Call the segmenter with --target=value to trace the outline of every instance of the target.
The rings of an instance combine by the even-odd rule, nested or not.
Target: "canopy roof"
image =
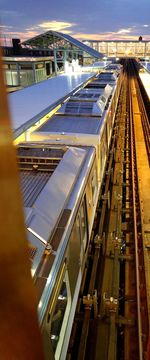
[[[28,46],[35,48],[48,49],[46,48],[53,49],[67,49],[71,48],[72,49],[77,49],[80,51],[88,53],[91,57],[98,59],[104,56],[104,55],[95,50],[76,39],[71,36],[67,34],[62,33],[53,31],[50,30],[27,40],[22,43],[23,45]]]

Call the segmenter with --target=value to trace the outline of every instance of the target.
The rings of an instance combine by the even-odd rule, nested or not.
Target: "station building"
[[[103,54],[100,54],[100,52],[81,42],[67,34],[62,33],[54,31],[47,31],[47,32],[39,35],[35,37],[23,42],[22,45],[27,48],[34,49],[38,50],[38,51],[42,50],[43,51],[47,49],[51,50],[53,54],[54,58],[54,66],[56,75],[60,70],[64,71],[66,64],[71,64],[76,62],[80,65],[89,65],[102,58]]]
[[[12,57],[6,57],[4,58],[5,80],[6,85],[10,87],[25,87],[49,78],[52,74],[52,62],[53,58],[51,57],[29,57],[31,56],[24,57],[22,56],[16,57],[10,56]]]
[[[111,41],[107,40],[106,41],[92,40],[83,40],[83,43],[95,50],[103,54],[103,56],[108,57],[131,57],[146,58],[150,58],[150,41],[136,40],[138,41],[120,40],[115,40]]]
[[[12,39],[12,47],[3,47],[4,57],[5,81],[8,87],[16,88],[29,86],[29,85],[45,80],[54,75],[73,70],[73,71],[83,65],[91,64],[103,57],[102,54],[68,35],[62,33],[51,31],[49,31],[21,43],[19,39]]]

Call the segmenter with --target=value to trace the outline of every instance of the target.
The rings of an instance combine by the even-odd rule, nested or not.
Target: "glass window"
[[[108,43],[103,42],[99,42],[99,44],[98,51],[106,55],[107,57],[108,51]]]
[[[36,64],[35,68],[36,66],[36,69],[38,69],[44,68],[44,63],[38,63],[40,64]]]
[[[111,56],[116,56],[116,51],[117,51],[116,47],[116,43],[112,42],[108,43],[108,55]]]
[[[145,55],[145,43],[142,43],[140,42],[136,44],[136,48],[135,51],[136,55],[143,56]]]
[[[10,64],[10,69],[12,70],[16,70],[16,64]]]
[[[67,325],[70,311],[71,303],[71,299],[69,283],[68,274],[66,273],[59,293],[56,304],[55,309],[51,322],[51,341],[53,350],[55,354],[55,359],[58,359],[60,355]]]
[[[92,190],[92,194],[93,206],[95,204],[97,192],[97,175],[96,168],[93,173],[93,175],[91,183]]]
[[[101,140],[101,162],[102,176],[103,174],[105,163],[107,152],[107,148],[106,133],[106,127],[103,132],[103,134]]]
[[[105,104],[106,100],[106,99],[102,94],[101,99]]]
[[[64,281],[61,288],[57,301],[54,314],[52,319],[51,332],[51,336],[52,346],[55,353],[57,345],[58,344],[59,338],[60,333],[64,317],[66,308],[67,306],[67,289],[65,281]]]
[[[86,212],[85,197],[84,200],[79,210],[76,220],[76,227],[79,240],[80,238],[81,250],[81,255],[80,253],[81,258],[81,260],[83,255],[82,246],[84,251],[86,250],[87,242],[87,217]]]
[[[93,44],[93,49],[97,51],[98,51],[98,42],[94,43]]]
[[[149,56],[150,56],[150,43],[148,43],[150,42],[146,43],[146,55]]]
[[[125,55],[126,47],[126,43],[120,42],[122,43],[117,43],[117,55],[120,56],[124,56]]]
[[[20,69],[27,70],[32,70],[32,64],[21,64],[20,67]]]
[[[86,250],[87,242],[87,222],[86,213],[85,198],[84,200],[80,210],[80,227],[81,235],[81,239],[83,243],[84,250]]]

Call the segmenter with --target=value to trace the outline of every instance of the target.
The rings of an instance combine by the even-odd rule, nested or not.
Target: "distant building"
[[[28,57],[18,56],[12,57],[14,56],[10,56],[8,57],[4,57],[5,80],[7,86],[12,87],[25,87],[38,82],[46,79],[52,76],[52,71],[53,73],[52,66],[52,57]]]
[[[102,59],[102,54],[83,43],[74,38],[70,35],[50,30],[42,34],[35,36],[35,37],[25,41],[22,44],[31,50],[31,49],[35,49],[44,51],[44,50],[48,49],[52,51],[54,56],[54,63],[55,73],[57,74],[60,70],[63,71],[65,70],[66,62],[71,64],[73,61],[77,61],[81,65],[93,64],[96,61]]]
[[[12,39],[10,45],[11,46],[3,46],[3,58],[5,73],[5,82],[9,89],[11,90],[28,86],[51,77],[54,72],[54,66],[53,61],[54,59],[52,51],[50,49],[46,49],[42,50],[26,48],[20,43],[20,39]]]
[[[105,41],[93,40],[83,40],[83,43],[91,47],[95,50],[100,52],[104,55],[102,56],[111,57],[136,57],[143,58],[150,57],[150,41],[145,41],[141,39],[141,36],[138,41],[119,40],[109,40]]]
[[[99,52],[94,50],[90,47],[75,39],[68,35],[59,32],[47,31],[47,32],[25,41],[21,44],[19,39],[12,39],[12,46],[3,46],[4,59],[5,77],[7,86],[15,88],[28,86],[32,84],[46,79],[54,74],[56,75],[63,71],[70,71],[70,69],[74,69],[79,65],[85,65],[94,63],[96,60],[100,60],[103,56]]]

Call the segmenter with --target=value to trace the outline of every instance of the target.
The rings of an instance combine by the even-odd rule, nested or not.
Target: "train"
[[[122,65],[110,64],[104,71],[104,69],[85,85],[73,93],[62,105],[50,119],[29,134],[28,141],[17,146],[17,161],[19,169],[24,209],[30,261],[31,261],[31,272],[37,295],[39,323],[41,329],[45,359],[65,360],[66,356],[78,297],[89,248],[96,208],[103,178],[110,145],[114,122],[123,76]]]

